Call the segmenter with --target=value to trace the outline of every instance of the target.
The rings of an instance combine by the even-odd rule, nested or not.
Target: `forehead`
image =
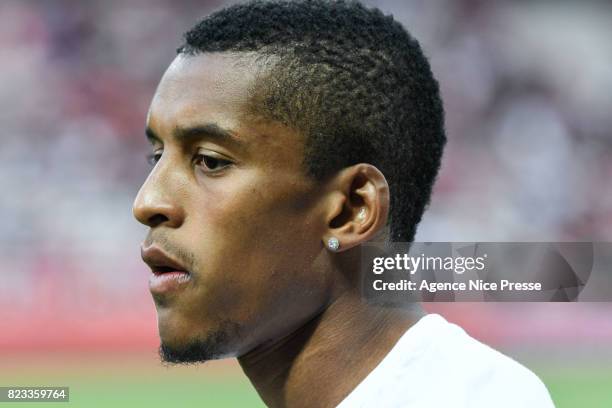
[[[238,126],[249,98],[250,91],[255,79],[256,72],[260,70],[254,61],[246,56],[229,53],[207,53],[191,56],[182,54],[176,57],[163,76],[153,98],[147,118],[148,126],[162,133],[169,130],[165,127],[189,126],[194,122],[212,122],[224,128],[234,129]]]

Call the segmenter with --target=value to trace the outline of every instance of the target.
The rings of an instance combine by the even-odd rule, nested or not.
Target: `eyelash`
[[[203,163],[208,172],[215,172],[220,171],[233,164],[231,161],[222,158],[210,156],[202,154],[198,154],[193,158],[197,159],[193,162],[199,166]],[[221,167],[213,168],[210,166],[216,164]],[[208,161],[210,163],[205,163]]]
[[[205,172],[212,173],[220,171],[233,164],[234,163],[229,160],[217,157],[207,155],[199,153],[194,156],[194,164],[200,166],[204,163]],[[162,153],[152,153],[147,156],[147,161],[151,166],[155,166],[162,156]],[[220,167],[212,168],[215,164],[220,165]]]
[[[152,166],[155,166],[160,159],[161,159],[161,153],[151,153],[153,154],[148,154],[146,157],[147,163]]]

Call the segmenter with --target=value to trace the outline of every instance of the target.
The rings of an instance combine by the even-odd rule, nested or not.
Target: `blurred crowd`
[[[147,149],[143,130],[147,106],[163,71],[173,57],[182,35],[198,18],[227,4],[221,1],[132,0],[128,1],[37,1],[7,0],[0,2],[0,163],[1,265],[0,305],[6,318],[0,330],[22,323],[13,340],[36,335],[49,319],[64,321],[68,335],[90,328],[95,333],[97,321],[151,324],[153,309],[146,287],[147,273],[139,258],[139,244],[147,231],[131,218],[131,202],[149,170],[145,160]],[[446,111],[448,143],[441,171],[430,207],[418,231],[418,241],[531,241],[612,240],[612,163],[612,6],[603,2],[529,2],[466,0],[380,0],[365,2],[393,15],[421,42],[441,86]],[[14,344],[4,336],[0,344]],[[46,332],[51,337],[57,328]]]

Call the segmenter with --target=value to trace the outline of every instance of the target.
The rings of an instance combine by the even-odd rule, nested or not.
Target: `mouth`
[[[170,257],[158,247],[152,245],[146,248],[141,248],[141,256],[143,260],[150,268],[152,273],[149,279],[149,288],[152,295],[157,296],[163,295],[180,290],[186,287],[192,278],[191,273],[179,262]]]

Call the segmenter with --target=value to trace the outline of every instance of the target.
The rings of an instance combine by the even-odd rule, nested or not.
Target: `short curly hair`
[[[201,20],[184,35],[184,43],[176,52],[187,55],[209,52],[251,52],[264,57],[274,57],[276,61],[265,79],[257,80],[259,92],[255,109],[267,119],[279,121],[295,129],[304,137],[305,149],[304,166],[307,173],[320,181],[343,168],[358,163],[369,163],[377,167],[386,177],[390,190],[389,240],[409,242],[414,239],[416,228],[429,201],[433,184],[439,169],[445,141],[444,113],[437,82],[418,42],[392,17],[353,1],[302,0],[298,1],[253,1],[228,7]]]

